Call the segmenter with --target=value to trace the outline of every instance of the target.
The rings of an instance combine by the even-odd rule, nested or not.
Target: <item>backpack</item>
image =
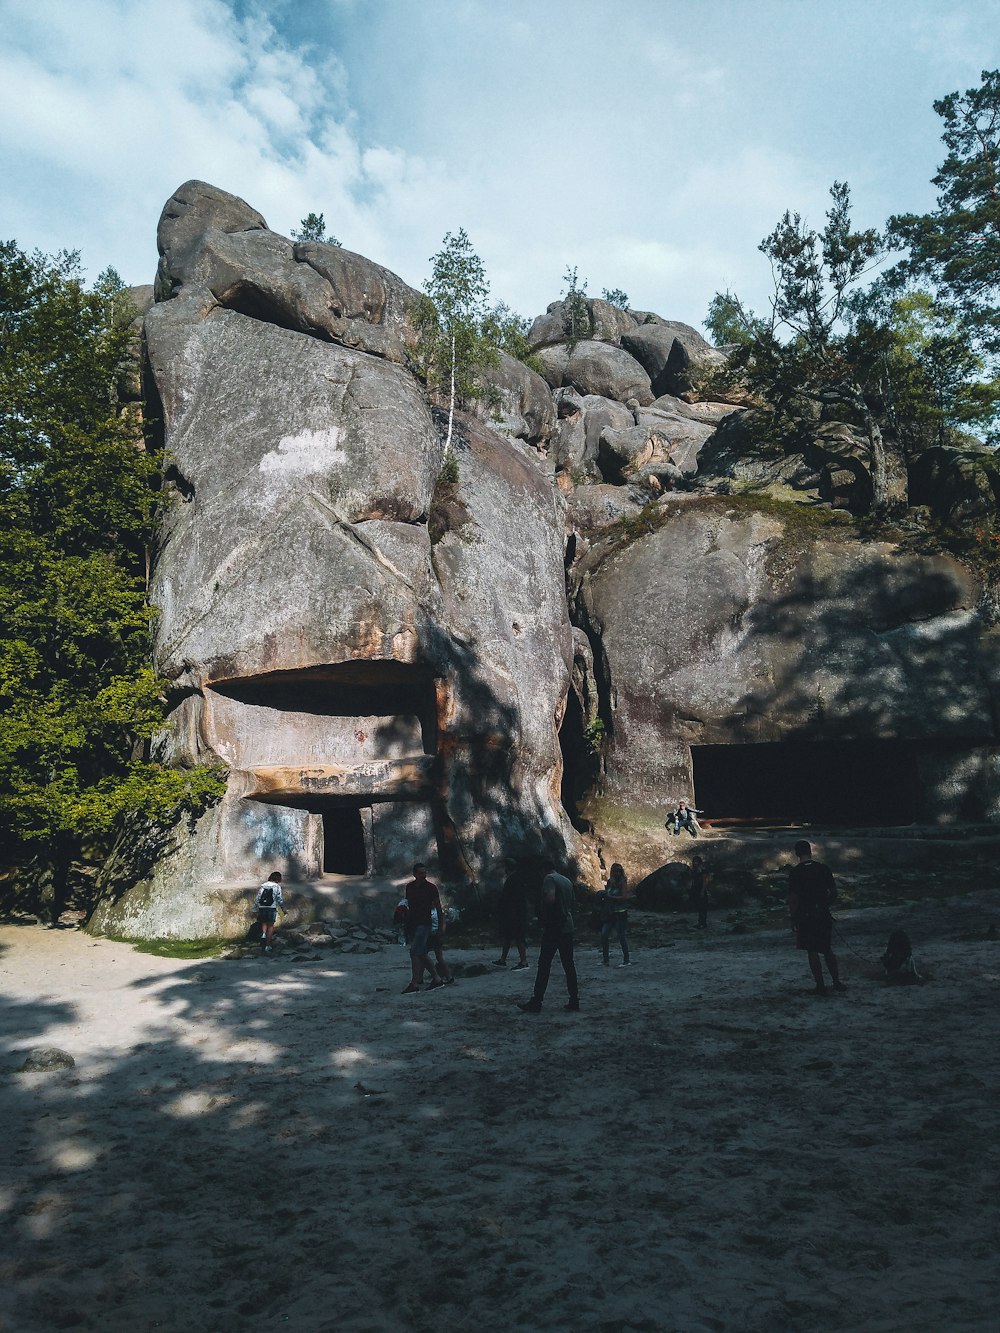
[[[275,900],[273,883],[269,882],[262,887],[259,897],[259,906],[264,907],[270,907],[274,906]]]

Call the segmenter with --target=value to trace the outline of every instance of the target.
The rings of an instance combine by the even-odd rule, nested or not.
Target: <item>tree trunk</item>
[[[453,331],[451,338],[451,370],[448,427],[444,453],[446,461],[450,453],[453,427],[453,419],[455,403],[456,346],[456,339]]]
[[[874,514],[880,517],[896,512],[905,507],[907,502],[907,471],[902,451],[896,441],[887,446],[879,426],[868,406],[860,387],[854,389],[857,406],[862,418],[869,445],[869,467],[872,486],[872,509]]]

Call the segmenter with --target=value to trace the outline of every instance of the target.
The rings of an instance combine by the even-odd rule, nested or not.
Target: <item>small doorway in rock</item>
[[[356,807],[335,807],[323,812],[323,873],[346,875],[366,875],[368,868],[364,831],[360,809]]]

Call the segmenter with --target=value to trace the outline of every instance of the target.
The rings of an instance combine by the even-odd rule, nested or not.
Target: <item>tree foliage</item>
[[[865,301],[863,283],[884,257],[884,240],[876,229],[855,230],[852,225],[849,186],[835,181],[824,227],[819,232],[809,227],[798,213],[787,212],[759,248],[770,261],[774,286],[767,315],[758,317],[731,293],[717,294],[710,309],[708,327],[715,338],[733,345],[729,374],[740,379],[749,391],[767,400],[780,416],[795,419],[831,412],[860,427],[866,437],[872,489],[871,508],[881,514],[899,504],[905,494],[905,466],[892,443],[888,447],[870,400],[875,384],[886,330]]]
[[[474,250],[463,227],[456,234],[446,233],[441,250],[431,258],[432,274],[424,285],[425,294],[416,307],[415,320],[418,332],[418,361],[432,395],[447,401],[449,410],[445,455],[446,464],[450,465],[455,405],[466,406],[484,393],[484,372],[498,364],[499,345],[509,314],[505,307],[488,307],[489,287],[483,262]]]
[[[563,279],[564,286],[561,293],[564,303],[564,330],[567,336],[567,341],[571,348],[581,339],[589,337],[592,331],[592,322],[589,304],[586,296],[587,280],[579,278],[577,266],[567,267]]]
[[[109,270],[89,292],[83,285],[76,254],[29,255],[10,242],[0,244],[0,495],[5,519],[0,529],[0,835],[15,858],[33,852],[50,866],[58,907],[71,860],[86,850],[105,849],[116,820],[126,806],[157,817],[171,816],[200,782],[140,761],[141,746],[163,719],[162,685],[151,672],[146,577],[158,462],[144,443],[136,412],[125,409],[118,393],[129,357],[133,309],[118,275]]]
[[[983,71],[980,85],[963,93],[954,92],[933,104],[944,123],[943,141],[949,151],[932,182],[939,190],[936,209],[928,213],[899,215],[890,219],[889,232],[895,243],[909,248],[909,255],[898,267],[896,275],[899,280],[931,279],[941,300],[950,304],[991,354],[1000,354],[1000,90],[1000,70]]]
[[[327,234],[324,215],[310,212],[300,222],[298,230],[292,230],[292,238],[299,242],[311,242],[322,243],[340,247],[342,243],[335,236]]]
[[[619,288],[602,290],[602,298],[608,303],[622,310],[628,311],[629,307],[629,295]]]

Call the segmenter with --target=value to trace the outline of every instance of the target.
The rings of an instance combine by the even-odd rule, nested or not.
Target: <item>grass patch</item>
[[[167,939],[134,939],[121,941],[133,945],[137,952],[163,957],[190,960],[218,957],[233,947],[234,941],[224,937],[209,937],[209,938],[189,940]]]

